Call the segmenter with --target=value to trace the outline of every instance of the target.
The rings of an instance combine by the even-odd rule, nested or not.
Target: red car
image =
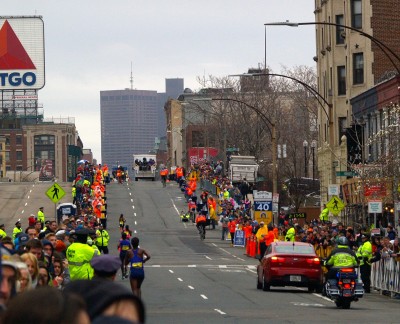
[[[323,272],[321,266],[321,262],[315,251],[314,247],[310,243],[294,242],[283,242],[279,241],[273,243],[268,247],[262,260],[257,270],[258,272],[257,289],[262,289],[269,292],[271,286],[286,286],[307,287],[309,292],[322,292],[323,282]]]

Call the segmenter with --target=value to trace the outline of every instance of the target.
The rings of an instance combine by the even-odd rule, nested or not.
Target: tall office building
[[[124,90],[109,90],[100,92],[101,128],[101,139],[102,163],[112,167],[116,166],[117,164],[131,168],[133,161],[133,154],[141,154],[146,153],[153,149],[156,137],[158,136],[159,111],[160,107],[159,97],[156,91],[126,89]]]

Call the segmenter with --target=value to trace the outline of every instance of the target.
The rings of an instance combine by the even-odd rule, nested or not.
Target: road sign
[[[333,184],[329,184],[328,187],[328,195],[332,196],[335,195],[339,195],[339,185]]]
[[[253,192],[253,196],[254,200],[272,200],[272,192],[263,191],[259,191],[255,190]]]
[[[272,201],[254,201],[254,210],[257,211],[272,211]]]
[[[357,173],[353,171],[338,171],[337,173],[336,171],[336,176],[341,177],[339,176],[346,177],[344,176],[348,177],[352,177],[357,176]]]
[[[56,203],[64,197],[65,193],[65,191],[56,183],[54,183],[46,192],[46,194],[49,198],[51,200],[55,203]]]
[[[259,223],[262,221],[267,225],[272,222],[273,222],[273,215],[272,211],[254,211],[254,219]]]
[[[368,203],[368,212],[371,213],[382,213],[382,200],[369,200]]]
[[[332,197],[328,203],[327,202],[326,206],[333,215],[337,216],[345,206],[341,199],[338,196],[334,195],[336,196],[332,196]]]

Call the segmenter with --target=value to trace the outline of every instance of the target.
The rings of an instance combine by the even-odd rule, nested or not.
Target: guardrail
[[[372,263],[371,270],[371,287],[372,287],[378,290],[387,291],[393,294],[400,294],[400,263],[393,258],[384,258],[377,262]]]

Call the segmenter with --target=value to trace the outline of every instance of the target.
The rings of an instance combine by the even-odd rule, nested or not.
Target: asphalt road
[[[244,255],[244,249],[239,247],[231,247],[229,241],[222,241],[220,229],[207,232],[206,240],[201,242],[194,225],[179,222],[179,211],[187,208],[186,204],[175,183],[170,183],[163,189],[160,182],[140,181],[121,185],[114,183],[108,186],[107,197],[109,216],[109,231],[112,238],[119,235],[118,226],[118,215],[123,212],[128,223],[140,240],[140,246],[148,251],[152,258],[145,266],[146,277],[142,287],[142,296],[147,312],[147,323],[266,323],[299,323],[320,322],[329,323],[350,322],[354,323],[397,322],[399,302],[380,295],[376,292],[368,295],[356,303],[352,303],[350,310],[337,309],[334,303],[318,294],[307,293],[305,289],[287,288],[273,288],[269,293],[256,289],[256,268],[258,261]],[[117,279],[128,287],[128,281]],[[117,253],[114,248],[112,253]]]
[[[43,206],[46,220],[51,220],[55,219],[56,211],[56,206],[46,195],[47,190],[52,187],[53,182],[36,182],[6,183],[0,182],[0,222],[5,224],[6,232],[10,235],[17,220],[21,219],[23,230],[28,226],[28,217],[32,214],[37,215],[39,208]],[[58,183],[64,191],[65,195],[58,203],[72,202],[71,189],[71,183]]]

